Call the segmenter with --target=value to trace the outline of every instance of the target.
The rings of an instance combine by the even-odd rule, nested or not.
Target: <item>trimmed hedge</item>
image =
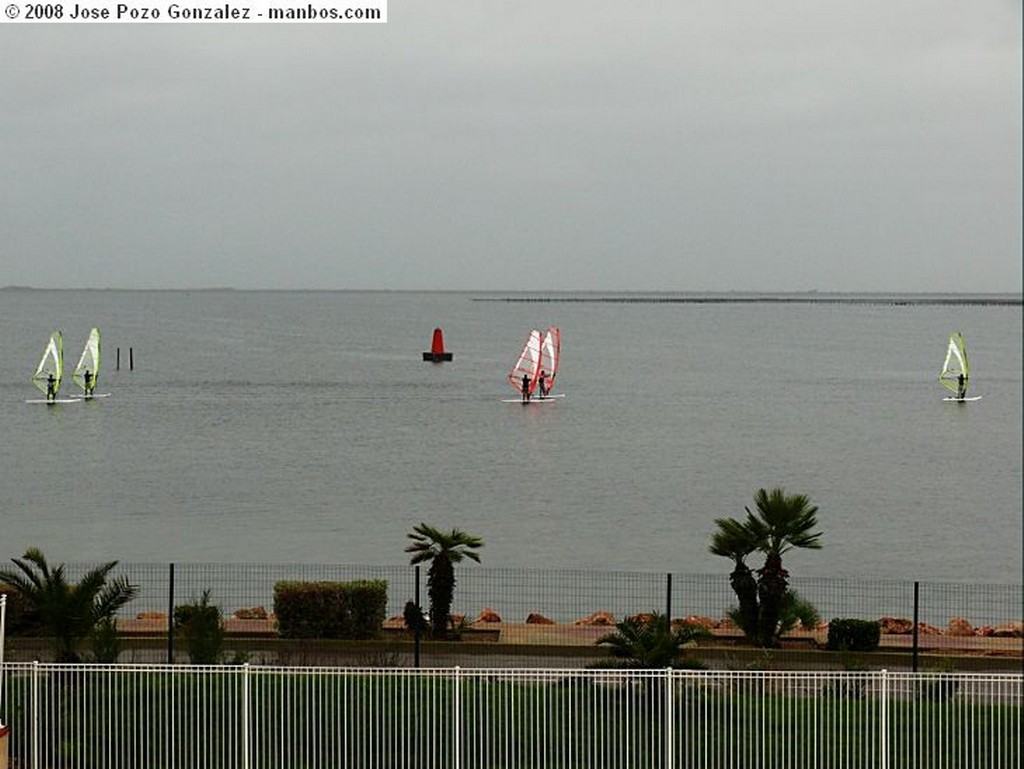
[[[851,651],[858,652],[873,651],[878,648],[880,640],[880,626],[878,622],[855,619],[833,619],[829,624],[827,643],[827,649],[834,651]]]
[[[316,582],[280,581],[274,585],[274,611],[277,618],[278,634],[284,638],[305,638],[372,639],[381,637],[387,602],[387,582],[383,580],[360,580],[348,582]]]

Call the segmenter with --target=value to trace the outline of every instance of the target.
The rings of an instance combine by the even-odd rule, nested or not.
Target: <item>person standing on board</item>
[[[547,397],[548,392],[546,381],[546,376],[545,371],[541,370],[538,381],[538,391],[541,398]]]
[[[91,396],[93,391],[94,387],[92,380],[93,378],[91,372],[87,369],[86,369],[83,376],[84,384],[84,396]]]
[[[958,377],[958,384],[957,399],[963,400],[966,394],[965,379],[964,375],[961,373]]]
[[[47,376],[47,388],[46,397],[48,401],[54,401],[56,398],[56,381],[52,373]]]
[[[523,402],[528,402],[530,399],[530,381],[528,376],[525,373],[522,378],[522,386],[521,390]]]

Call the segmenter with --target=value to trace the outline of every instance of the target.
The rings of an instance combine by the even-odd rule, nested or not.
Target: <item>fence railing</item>
[[[487,568],[468,564],[458,567],[453,611],[471,623],[488,609],[502,621],[487,626],[501,629],[502,642],[517,637],[516,631],[530,622],[550,622],[559,627],[572,627],[597,611],[617,620],[632,615],[659,611],[676,618],[696,617],[720,624],[736,602],[727,574],[702,575],[665,573]],[[1024,591],[1019,584],[969,584],[793,577],[790,586],[815,607],[825,623],[834,618],[894,619],[890,630],[902,630],[901,634],[884,636],[887,647],[909,653],[932,650],[944,654],[965,653],[981,661],[994,652],[1024,659]],[[229,632],[247,625],[234,621],[235,616],[272,615],[274,583],[284,580],[335,581],[378,579],[388,582],[387,616],[398,619],[407,600],[426,607],[425,578],[417,579],[417,568],[399,565],[139,564],[121,563],[112,576],[123,576],[140,588],[138,596],[120,614],[125,628],[140,615],[157,618],[146,627],[166,635],[174,606],[196,601],[206,590],[229,622]],[[181,661],[182,648],[170,637],[162,650],[154,649],[146,656],[126,656],[127,661],[146,662]],[[47,659],[44,649],[21,652],[15,644],[12,660]],[[92,564],[68,564],[69,580],[85,572]],[[275,661],[263,648],[242,648],[259,656],[250,661]],[[308,664],[336,664],[318,657],[291,657]],[[448,659],[436,664],[473,664],[465,659]],[[500,661],[498,666],[512,666],[512,662]],[[915,658],[911,669],[919,669]]]
[[[1023,764],[1024,675],[956,674],[598,670],[450,669],[408,670],[202,666],[61,665],[5,663],[1,719],[9,728],[11,765],[23,769],[65,768],[260,769],[266,768],[433,769],[619,769],[878,767],[1015,769]]]

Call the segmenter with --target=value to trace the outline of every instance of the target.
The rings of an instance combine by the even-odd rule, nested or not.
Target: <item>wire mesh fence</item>
[[[694,654],[713,667],[742,667],[798,664],[806,667],[843,665],[917,669],[937,664],[936,658],[957,657],[957,666],[965,669],[1020,670],[1024,656],[1024,595],[1020,584],[967,584],[793,577],[789,586],[816,609],[820,624],[792,626],[770,658],[744,648],[743,635],[727,616],[737,602],[727,575],[567,570],[494,569],[465,564],[459,566],[452,610],[463,646],[424,649],[422,658],[411,649],[401,614],[408,600],[428,610],[426,568],[393,565],[223,564],[119,564],[111,577],[123,576],[139,589],[136,598],[119,612],[118,625],[128,642],[119,662],[189,662],[189,657],[170,620],[177,606],[198,602],[206,592],[225,620],[226,659],[261,664],[360,664],[565,667],[589,665],[607,655],[595,643],[625,617],[656,613],[708,627],[714,644],[702,642]],[[285,644],[277,635],[273,590],[280,581],[347,582],[356,580],[382,580],[388,585],[382,646],[354,646],[330,638]],[[827,623],[836,618],[881,621],[883,651],[906,655],[906,661],[817,659],[807,653],[827,645]],[[12,625],[11,660],[50,659],[45,642],[32,643]],[[94,566],[90,564],[68,564],[68,579],[75,580]]]
[[[458,569],[454,610],[472,619],[488,607],[508,622],[524,622],[533,613],[560,623],[573,622],[603,610],[617,617],[658,610],[675,616],[702,615],[720,619],[736,602],[727,575],[563,570],[465,568]],[[171,602],[182,603],[197,599],[207,588],[228,616],[237,610],[258,607],[272,610],[274,585],[282,580],[317,581],[385,580],[388,584],[388,616],[399,615],[408,599],[425,605],[425,575],[417,588],[417,569],[405,566],[355,565],[176,564],[120,564],[115,574],[123,574],[141,590],[131,607],[134,612],[166,612]],[[793,577],[790,586],[814,604],[824,619],[835,616],[871,619],[886,617],[913,619],[915,608],[915,585],[919,585],[919,621],[944,630],[951,618],[967,618],[975,627],[996,626],[1022,618],[1022,585],[1014,584],[919,583],[907,581]],[[68,567],[71,574],[84,572],[89,566]]]

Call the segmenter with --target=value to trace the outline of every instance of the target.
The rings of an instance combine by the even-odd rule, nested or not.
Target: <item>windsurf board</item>
[[[502,399],[502,403],[519,403],[526,405],[537,403],[544,403],[565,397],[565,394],[554,394],[556,395],[540,396],[531,397],[531,399],[525,401],[521,398]]]

